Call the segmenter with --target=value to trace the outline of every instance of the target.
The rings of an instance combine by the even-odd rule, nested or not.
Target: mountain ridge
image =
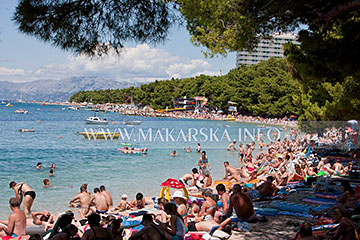
[[[75,93],[81,91],[86,91],[106,89],[116,89],[127,88],[132,86],[136,87],[144,83],[140,82],[131,82],[127,81],[121,82],[102,78],[97,76],[91,77],[86,77],[72,77],[59,80],[51,80],[45,79],[22,83],[17,83],[6,81],[0,81],[0,99],[6,99],[13,100],[20,99],[28,101],[67,101]]]

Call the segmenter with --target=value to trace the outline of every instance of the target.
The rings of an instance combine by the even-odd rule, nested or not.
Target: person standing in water
[[[211,171],[211,168],[209,164],[208,159],[206,155],[206,152],[204,151],[202,151],[201,156],[198,162],[198,167],[199,165],[200,169],[203,173],[203,175],[208,165],[209,170]]]
[[[13,182],[10,182],[9,187],[13,189],[15,193],[16,197],[20,202],[20,205],[23,199],[24,199],[23,209],[25,214],[28,216],[30,215],[32,205],[34,200],[36,196],[36,194],[30,186],[23,182],[17,184],[15,181],[11,181]]]

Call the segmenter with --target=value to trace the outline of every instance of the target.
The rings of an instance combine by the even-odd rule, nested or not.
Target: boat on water
[[[19,132],[36,132],[36,130],[34,129],[29,129],[21,128],[20,127]]]
[[[73,106],[68,107],[69,110],[80,110],[80,108]]]
[[[108,140],[114,140],[119,139],[120,135],[120,133],[110,132],[98,131],[100,132],[77,132],[76,134],[84,136],[84,138],[91,140],[99,140],[97,139],[103,140],[101,139]]]
[[[224,120],[227,121],[235,121],[236,120],[233,116],[229,114]]]
[[[125,125],[130,125],[131,126],[135,125],[139,125],[143,122],[141,121],[125,121]]]
[[[6,103],[6,107],[13,107],[13,106],[9,101],[7,105]]]
[[[86,124],[93,124],[102,125],[106,125],[108,124],[108,120],[104,118],[105,119],[102,119],[98,117],[94,116],[95,117],[90,117],[85,120]]]
[[[6,104],[6,102],[4,101],[2,101],[1,104]]]
[[[23,109],[19,109],[14,111],[15,113],[26,114],[28,113],[28,111]]]

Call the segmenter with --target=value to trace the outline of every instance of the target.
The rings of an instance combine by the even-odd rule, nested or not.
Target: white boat
[[[29,112],[23,109],[19,109],[14,111],[16,113],[26,114]]]
[[[91,124],[106,125],[108,124],[108,120],[104,118],[105,119],[100,119],[99,117],[93,116],[95,117],[90,117],[85,120],[86,124]]]

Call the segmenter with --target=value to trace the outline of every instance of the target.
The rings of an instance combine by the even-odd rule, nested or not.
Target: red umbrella
[[[179,181],[175,179],[170,178],[168,179],[159,186],[164,187],[169,187],[177,189],[181,189],[185,187],[185,185],[180,182]]]

